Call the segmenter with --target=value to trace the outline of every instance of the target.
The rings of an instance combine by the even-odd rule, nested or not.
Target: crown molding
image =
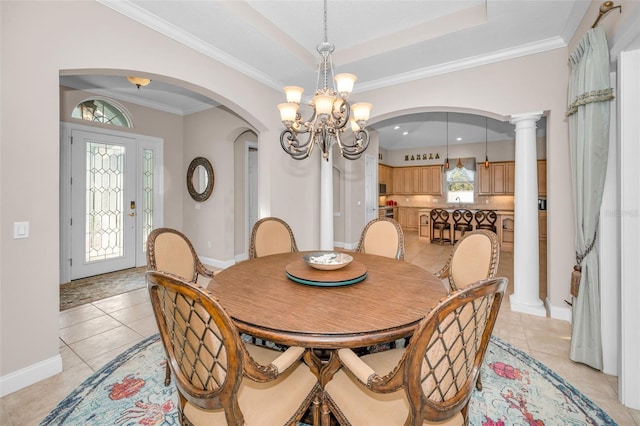
[[[129,1],[107,0],[95,0],[99,3],[117,12],[178,42],[244,74],[255,80],[279,91],[280,91],[283,85],[264,73],[254,68],[226,53],[194,37],[175,26],[158,17],[147,12],[143,9]]]
[[[566,42],[560,37],[554,37],[541,41],[522,45],[512,49],[505,49],[490,53],[467,58],[417,70],[397,75],[391,78],[386,78],[367,82],[358,85],[358,93],[362,92],[377,89],[439,75],[513,59],[565,47],[567,46]]]
[[[267,86],[279,91],[286,84],[275,79],[222,51],[186,33],[177,27],[147,12],[140,7],[129,1],[107,0],[96,0],[100,3],[146,26],[237,71]],[[367,82],[363,82],[358,85],[358,92],[373,90],[452,72],[508,60],[565,47],[568,45],[563,38],[559,36],[540,41],[522,45],[515,48],[511,48],[420,69],[401,74],[388,78],[384,78]]]

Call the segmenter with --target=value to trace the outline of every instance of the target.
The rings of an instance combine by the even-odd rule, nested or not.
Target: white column
[[[542,116],[542,111],[524,114],[512,115],[510,123],[515,125],[515,187],[514,238],[514,293],[510,298],[511,310],[541,316],[546,316],[546,310],[539,296],[539,261],[538,206],[536,130],[536,123]]]
[[[329,251],[334,249],[333,203],[333,161],[331,149],[329,147],[329,154],[326,160],[321,155],[321,178],[320,211],[320,249]]]

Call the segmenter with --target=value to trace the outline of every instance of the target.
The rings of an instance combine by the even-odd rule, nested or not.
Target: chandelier
[[[318,45],[316,49],[320,55],[320,61],[318,71],[317,87],[314,97],[309,103],[313,111],[308,121],[303,121],[299,108],[304,89],[296,86],[288,86],[284,88],[287,102],[277,105],[285,128],[280,135],[281,147],[293,158],[299,160],[309,157],[316,144],[321,151],[323,159],[328,161],[332,146],[337,143],[342,156],[350,160],[358,159],[367,148],[369,143],[369,134],[365,128],[372,105],[364,102],[351,105],[348,100],[357,77],[353,74],[343,73],[334,76],[331,54],[336,47],[327,41],[327,0],[324,0],[324,41]],[[351,130],[353,137],[344,138],[348,126]],[[328,87],[330,81],[333,87]]]

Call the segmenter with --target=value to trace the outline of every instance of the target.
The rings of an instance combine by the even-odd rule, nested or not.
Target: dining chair
[[[431,238],[431,242],[437,242],[442,245],[445,242],[449,243],[452,241],[451,232],[451,226],[449,222],[449,212],[443,209],[433,209],[430,214],[431,218],[432,228]],[[448,235],[448,238],[444,238],[444,231],[447,231]],[[439,231],[439,236],[437,239],[435,235],[436,230]]]
[[[209,269],[200,261],[190,240],[181,232],[175,229],[169,228],[157,228],[150,233],[147,239],[147,248],[146,253],[148,270],[165,272],[179,276],[192,283],[198,282],[206,287],[206,283],[214,276],[215,272]]]
[[[474,216],[476,223],[476,229],[485,229],[489,230],[493,232],[497,232],[496,224],[497,218],[497,214],[495,210],[479,210],[475,212]]]
[[[452,249],[449,258],[441,270],[436,273],[436,277],[440,279],[448,278],[449,286],[449,291],[453,291],[464,288],[473,283],[479,280],[493,278],[496,276],[498,267],[500,250],[499,243],[497,236],[494,232],[482,229],[477,229],[464,235],[455,245]]]
[[[365,227],[362,232],[356,251],[358,252],[383,256],[400,260],[404,260],[405,249],[404,248],[404,235],[401,227],[399,223],[393,219],[384,217],[371,220]]]
[[[214,271],[210,270],[203,265],[199,259],[191,242],[182,232],[171,228],[158,228],[151,231],[147,238],[147,247],[146,254],[148,271],[159,271],[176,275],[191,283],[195,283],[200,281],[200,284],[205,286],[214,275]],[[167,363],[166,368],[165,385],[169,386],[171,377],[169,364]]]
[[[420,323],[407,348],[395,349],[359,357],[349,349],[339,349],[334,356],[338,358],[340,367],[325,387],[324,402],[342,425],[381,425],[468,424],[468,404],[482,364],[507,284],[507,278],[495,278],[487,281],[481,281],[464,289],[452,293],[438,303]]]
[[[163,345],[168,359],[178,393],[180,423],[197,425],[214,424],[243,425],[294,425],[302,418],[318,395],[317,378],[301,360],[306,349],[299,347],[290,347],[284,353],[261,347],[244,344],[234,323],[223,308],[207,290],[173,275],[150,271],[146,275],[151,302]],[[312,411],[318,420],[319,414],[316,409]]]
[[[452,213],[453,225],[453,242],[455,243],[460,239],[456,237],[456,231],[460,232],[460,237],[464,236],[466,232],[469,232],[473,230],[472,221],[474,217],[472,211],[465,209],[457,209]]]
[[[276,217],[266,217],[257,221],[253,227],[250,239],[249,256],[250,259],[275,254],[291,252],[296,252],[298,251],[294,235],[289,225],[281,219]]]

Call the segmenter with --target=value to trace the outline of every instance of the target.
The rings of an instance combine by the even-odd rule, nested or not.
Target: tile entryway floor
[[[6,396],[0,399],[0,426],[37,425],[61,400],[95,371],[126,349],[157,331],[146,288],[107,298],[62,311],[59,316],[59,340],[64,372]],[[494,334],[529,354],[555,371],[609,414],[621,426],[640,426],[640,411],[628,409],[619,403],[617,397],[617,378],[603,374],[584,365],[575,363],[568,359],[570,335],[570,326],[569,322],[511,312],[508,297],[505,297],[495,329]],[[406,233],[406,260],[433,272],[437,272],[444,264],[450,254],[451,246],[432,245],[417,237],[417,233]],[[500,260],[499,275],[513,280],[513,253],[502,251]],[[510,282],[508,293],[513,293],[513,287]]]

